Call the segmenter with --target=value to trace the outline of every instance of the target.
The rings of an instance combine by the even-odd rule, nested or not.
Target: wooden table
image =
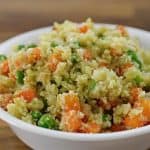
[[[59,21],[60,22],[66,19],[70,19],[74,21],[84,21],[87,17],[91,17],[94,21],[99,22],[109,23],[124,24],[137,27],[142,28],[146,30],[150,30],[150,20],[149,16],[150,12],[150,0],[125,0],[127,1],[119,0],[77,0],[19,0],[0,0],[0,42],[5,40],[20,33],[37,28],[50,25],[55,21]],[[6,124],[2,121],[0,121],[0,149],[7,150],[28,150],[29,148],[22,143],[12,132]]]

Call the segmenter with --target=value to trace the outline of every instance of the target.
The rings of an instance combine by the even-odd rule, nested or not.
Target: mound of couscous
[[[52,29],[49,33],[43,35],[39,43],[27,45],[22,43],[14,48],[14,52],[9,56],[6,56],[0,53],[0,106],[14,116],[26,122],[45,128],[70,132],[89,133],[97,133],[118,131],[136,128],[150,124],[150,52],[144,50],[139,46],[138,41],[130,36],[124,26],[119,25],[114,28],[102,27],[98,27],[89,19],[80,25],[69,21],[66,21],[61,24],[55,23]]]

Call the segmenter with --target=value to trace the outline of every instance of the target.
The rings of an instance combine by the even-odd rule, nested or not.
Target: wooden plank
[[[4,123],[1,119],[0,122],[0,149],[5,150],[10,150],[8,149],[14,150],[18,149],[18,150],[22,149],[20,150],[30,150],[30,148],[29,148],[19,140],[16,136],[10,129],[6,123]]]

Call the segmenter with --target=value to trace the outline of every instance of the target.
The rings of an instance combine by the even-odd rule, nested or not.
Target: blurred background
[[[20,33],[40,27],[52,25],[56,21],[61,22],[67,19],[78,22],[84,21],[86,18],[90,17],[96,22],[106,23],[121,24],[127,25],[144,29],[150,31],[150,0],[0,0],[0,42],[1,42],[7,39]],[[13,150],[25,150],[30,149],[24,145],[10,130],[4,122],[0,121],[0,149],[6,150],[10,149]]]
[[[45,26],[51,25],[55,21],[61,22],[67,19],[78,22],[83,21],[88,17],[91,17],[94,21],[98,22],[109,23],[123,24],[132,26],[142,28],[146,30],[150,30],[150,0],[0,0],[0,42],[10,37],[22,32]]]

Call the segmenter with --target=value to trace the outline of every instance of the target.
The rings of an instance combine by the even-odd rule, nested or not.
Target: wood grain
[[[3,150],[30,150],[27,146],[20,141],[10,129],[7,124],[0,120],[0,149]]]
[[[136,27],[142,28],[146,30],[150,30],[150,0],[92,0],[0,0],[0,42],[1,42],[11,37],[23,32],[44,26],[50,25],[54,22],[57,21],[61,22],[66,19],[71,19],[69,20],[80,22],[84,20],[89,17],[93,18],[93,20],[97,22],[108,23],[123,24]],[[7,150],[28,150],[29,148],[22,143],[12,132],[6,124],[0,121],[0,149]]]

